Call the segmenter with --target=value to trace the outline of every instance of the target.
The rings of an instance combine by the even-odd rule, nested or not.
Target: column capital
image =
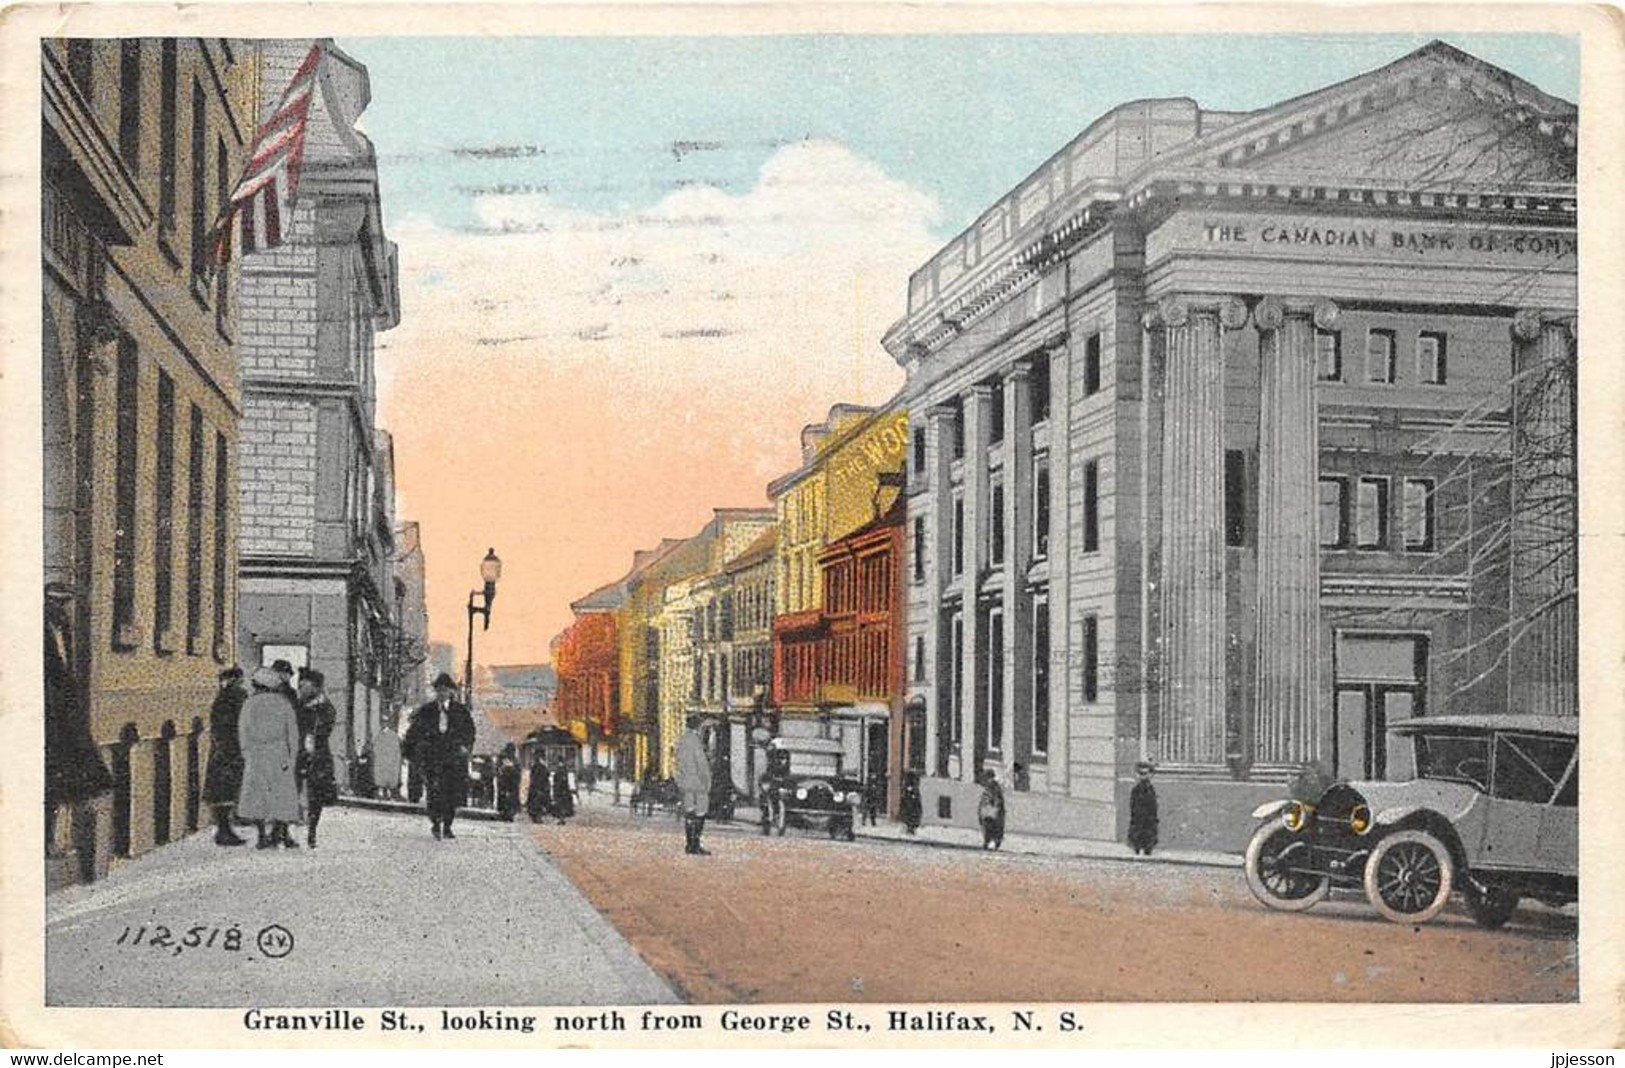
[[[1032,372],[1030,364],[1024,360],[1012,364],[1002,372],[1002,378],[1005,383],[1019,382],[1030,378]],[[1041,354],[1047,356],[1047,352]]]
[[[1265,296],[1253,308],[1254,321],[1261,330],[1275,330],[1280,328],[1288,316],[1312,319],[1314,326],[1324,330],[1333,329],[1338,321],[1340,310],[1335,302],[1322,298],[1310,298]]]
[[[1185,325],[1193,315],[1215,315],[1225,329],[1238,329],[1245,324],[1247,315],[1246,305],[1238,298],[1232,295],[1175,293],[1162,298],[1143,315],[1146,328],[1177,327]]]
[[[1527,308],[1518,310],[1513,317],[1511,329],[1515,338],[1526,342],[1538,340],[1544,329],[1553,328],[1566,330],[1574,340],[1578,340],[1578,318],[1574,310]]]
[[[978,382],[971,385],[968,390],[968,395],[976,398],[982,401],[991,401],[994,386],[986,382]]]
[[[959,414],[956,406],[949,404],[936,404],[927,408],[925,413],[928,419],[935,422],[947,422],[957,419]]]

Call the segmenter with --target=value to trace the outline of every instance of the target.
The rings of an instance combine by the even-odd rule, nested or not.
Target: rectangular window
[[[1392,384],[1395,380],[1395,331],[1383,329],[1371,329],[1367,336],[1367,381],[1373,383]]]
[[[194,79],[192,83],[191,136],[191,268],[193,275],[201,277],[205,269],[206,244],[208,225],[207,152],[207,127],[206,98],[201,83]]]
[[[204,438],[202,410],[195,403],[190,410],[188,465],[186,576],[186,650],[189,655],[198,655],[201,637],[202,577],[203,556]]]
[[[989,614],[987,698],[988,716],[988,734],[985,744],[986,750],[998,752],[1002,747],[1004,720],[1004,658],[1004,617],[1001,609],[992,609]]]
[[[1246,522],[1247,456],[1244,450],[1225,450],[1224,488],[1224,516],[1226,545],[1234,547],[1244,546],[1246,542]]]
[[[1031,419],[1034,424],[1045,422],[1050,416],[1051,394],[1050,357],[1046,353],[1042,353],[1032,361],[1029,378],[1029,391],[1031,411]]]
[[[961,744],[963,737],[963,654],[964,648],[962,615],[956,611],[951,618],[951,655],[952,659],[951,672],[950,738],[953,745],[957,746]]]
[[[1388,546],[1388,525],[1389,483],[1386,477],[1361,477],[1358,486],[1358,514],[1357,547],[1363,549],[1382,549]]]
[[[926,538],[925,517],[914,518],[913,527],[913,538],[912,569],[914,582],[923,582],[925,578],[926,560]]]
[[[119,338],[116,386],[116,439],[118,448],[115,463],[115,516],[113,586],[112,641],[115,647],[128,647],[135,617],[136,540],[139,409],[138,405],[139,373],[138,351],[134,339],[126,335]]]
[[[213,628],[214,656],[218,659],[224,658],[229,644],[226,630],[228,565],[227,552],[229,493],[229,465],[228,446],[224,434],[217,431],[215,438],[214,519],[213,538]]]
[[[177,131],[178,63],[176,39],[168,38],[161,41],[159,141],[159,219],[161,232],[172,232],[176,227]]]
[[[1099,490],[1098,461],[1092,460],[1084,464],[1083,507],[1083,551],[1088,552],[1098,551],[1100,538],[1099,533],[1099,509],[1098,494]]]
[[[914,427],[912,433],[912,449],[913,469],[915,474],[923,475],[926,471],[927,457],[927,451],[926,432],[924,427]]]
[[[1337,477],[1322,477],[1319,481],[1319,535],[1321,548],[1346,548],[1349,543],[1349,526],[1348,485],[1345,479]]]
[[[989,444],[996,444],[1002,441],[1004,437],[1005,420],[1004,403],[1004,393],[1002,385],[995,383],[991,389],[988,404]]]
[[[1098,656],[1098,618],[1093,615],[1083,617],[1082,652],[1082,676],[1083,700],[1087,703],[1093,703],[1098,700],[1099,686]]]
[[[1084,357],[1084,396],[1092,396],[1101,390],[1101,336],[1097,333],[1091,335],[1086,339]]]
[[[1428,552],[1434,550],[1435,526],[1434,483],[1431,479],[1406,478],[1403,484],[1403,536],[1404,548],[1408,551]]]
[[[175,396],[173,379],[161,368],[158,373],[158,407],[155,456],[153,570],[154,584],[153,637],[155,649],[168,652],[173,602],[173,566],[174,418]]]
[[[1003,564],[1005,553],[1005,494],[1002,480],[995,480],[991,488],[990,545],[990,560],[993,565]]]
[[[1342,381],[1342,373],[1341,332],[1317,329],[1315,333],[1315,343],[1317,378],[1321,381]]]
[[[921,682],[925,680],[925,637],[917,634],[914,645],[914,670],[913,677],[916,682]]]
[[[1049,634],[1049,608],[1046,596],[1035,597],[1033,608],[1032,684],[1033,729],[1032,748],[1034,755],[1044,755],[1048,748],[1050,709],[1049,676],[1050,645]]]
[[[215,219],[224,220],[230,194],[230,172],[227,145],[222,137],[217,140],[216,165],[216,204]],[[216,320],[217,330],[222,336],[226,336],[229,323],[228,303],[230,271],[222,264],[215,268],[216,292]]]
[[[1423,384],[1442,385],[1446,384],[1447,364],[1446,337],[1443,333],[1423,331],[1419,334],[1416,347],[1417,380]]]
[[[962,460],[965,454],[966,446],[964,411],[962,401],[955,401],[954,412],[950,417],[952,442],[952,459],[957,460]]]
[[[965,530],[964,502],[962,496],[956,496],[953,502],[953,574],[957,576],[962,575],[964,570],[964,552]]]
[[[121,40],[120,57],[120,83],[118,143],[120,156],[131,173],[139,173],[141,140],[141,42],[139,37]]]
[[[1047,456],[1040,456],[1034,460],[1034,531],[1033,542],[1035,559],[1044,559],[1048,557],[1051,525],[1051,494],[1049,461]]]
[[[93,97],[93,89],[94,43],[91,39],[75,38],[67,41],[67,57],[69,74],[87,101],[91,101]]]

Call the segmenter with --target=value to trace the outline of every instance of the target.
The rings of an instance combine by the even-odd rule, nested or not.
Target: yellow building
[[[818,560],[826,546],[882,516],[897,499],[909,444],[908,413],[895,405],[877,409],[843,404],[832,407],[824,422],[806,427],[802,433],[803,464],[767,487],[777,518],[775,617],[773,623],[774,703],[791,717],[816,713],[820,697],[824,595]]]
[[[233,348],[232,270],[208,270],[208,234],[241,170],[253,133],[256,54],[222,39],[48,39],[41,49],[43,109],[43,259],[44,555],[47,649],[59,665],[47,704],[48,809],[54,817],[47,868],[50,885],[98,877],[113,856],[138,854],[199,826],[207,716],[220,670],[234,661],[239,383]]]

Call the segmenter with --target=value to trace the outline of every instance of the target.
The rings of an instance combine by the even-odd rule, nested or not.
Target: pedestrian
[[[561,756],[556,758],[552,773],[552,799],[551,810],[558,823],[562,825],[567,819],[575,814],[573,791],[564,758]]]
[[[284,694],[281,676],[270,667],[256,670],[250,680],[253,690],[244,703],[239,716],[238,734],[244,765],[237,807],[238,815],[255,822],[258,834],[257,848],[264,849],[280,845],[289,848],[297,848],[288,833],[288,824],[299,819],[299,799],[295,771],[300,737],[295,709]]]
[[[690,715],[687,720],[687,731],[680,737],[676,750],[678,791],[685,827],[686,853],[692,855],[710,855],[701,844],[704,822],[708,813],[712,773],[701,730],[702,718],[697,715]]]
[[[983,788],[978,807],[978,816],[983,833],[983,849],[1002,849],[1006,814],[1004,793],[992,769],[985,769],[977,776]]]
[[[1135,765],[1138,779],[1130,795],[1130,814],[1128,834],[1128,843],[1135,856],[1150,856],[1157,844],[1159,828],[1158,800],[1152,781],[1154,765],[1148,761],[1140,761]]]
[[[244,760],[239,738],[239,723],[242,708],[247,697],[241,668],[234,666],[219,673],[219,688],[211,708],[209,724],[210,746],[205,774],[204,799],[211,807],[216,829],[214,840],[218,846],[237,846],[245,844],[246,840],[236,834],[231,825],[243,779]]]
[[[287,659],[276,659],[272,665],[272,670],[276,672],[279,678],[278,689],[282,694],[297,711],[298,698],[294,681],[296,672],[292,664]]]
[[[45,845],[48,856],[59,856],[57,823],[59,810],[66,813],[68,848],[77,854],[81,876],[87,881],[94,877],[95,798],[114,789],[113,777],[103,762],[101,752],[93,736],[88,707],[80,699],[74,672],[72,593],[58,582],[45,585],[43,632],[45,820]]]
[[[306,668],[299,671],[298,693],[301,698],[298,713],[306,771],[305,780],[307,811],[307,846],[314,850],[317,845],[317,829],[323,810],[336,803],[338,796],[333,756],[330,746],[330,739],[337,720],[337,710],[324,692],[325,676],[320,670]]]
[[[499,758],[497,776],[497,809],[501,819],[512,822],[518,812],[520,803],[520,771],[516,746],[511,742],[504,746]]]
[[[467,708],[455,699],[457,686],[448,673],[442,672],[433,682],[436,697],[414,711],[402,746],[415,766],[421,766],[433,836],[437,839],[456,837],[452,830],[458,802],[467,795],[468,760],[475,734],[473,722]]]
[[[395,720],[389,719],[384,722],[372,744],[374,785],[377,793],[386,799],[398,799],[400,790],[402,749],[400,737],[396,729]]]
[[[923,818],[923,806],[920,789],[919,776],[917,772],[910,770],[905,775],[900,806],[900,815],[906,831],[910,835],[916,834]]]
[[[550,816],[551,806],[551,780],[545,757],[540,751],[533,756],[526,800],[526,811],[533,823],[540,822]]]
[[[878,813],[883,804],[885,790],[883,777],[877,773],[871,773],[865,784],[863,792],[863,825],[874,826],[878,824]]]

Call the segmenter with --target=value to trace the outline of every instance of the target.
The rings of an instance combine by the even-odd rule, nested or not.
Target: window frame
[[[1366,364],[1366,381],[1368,385],[1393,385],[1397,379],[1397,338],[1396,331],[1390,328],[1371,327],[1367,331],[1365,360]],[[1373,377],[1372,365],[1374,354],[1372,348],[1373,341],[1378,339],[1385,340],[1386,346],[1384,377]]]
[[[1324,529],[1319,530],[1319,547],[1323,550],[1345,550],[1350,548],[1352,540],[1352,513],[1350,495],[1350,480],[1348,476],[1323,474],[1318,477],[1318,486],[1323,487],[1329,484],[1335,485],[1338,490],[1338,518],[1335,539],[1328,541]],[[1319,500],[1317,492],[1317,523],[1321,516],[1324,502]]]
[[[1448,346],[1446,333],[1442,331],[1422,330],[1417,335],[1415,350],[1415,371],[1418,384],[1428,386],[1446,386],[1448,381]],[[1435,347],[1433,362],[1433,375],[1429,375],[1424,372],[1423,354],[1423,342],[1432,341]]]
[[[1333,329],[1324,329],[1316,327],[1315,332],[1315,358],[1316,380],[1320,382],[1344,382],[1344,366],[1342,346],[1342,331]],[[1328,338],[1332,341],[1330,347],[1332,363],[1331,375],[1325,374],[1322,365],[1322,340]]]
[[[1049,686],[1051,645],[1049,595],[1047,590],[1034,595],[1032,602],[1033,608],[1030,677],[1033,716],[1032,723],[1031,754],[1035,757],[1048,756],[1051,710]]]
[[[1049,557],[1053,523],[1052,472],[1049,453],[1036,454],[1033,461],[1033,520],[1032,541],[1034,561],[1045,560]]]
[[[1437,490],[1436,479],[1413,476],[1404,476],[1401,482],[1401,548],[1407,552],[1430,553],[1436,550],[1436,510],[1435,495]],[[1419,542],[1413,543],[1409,523],[1408,496],[1412,486],[1424,487],[1422,501],[1424,538]]]
[[[1098,552],[1100,547],[1099,492],[1099,459],[1091,459],[1084,462],[1083,479],[1083,524],[1082,551],[1086,553]]]
[[[1391,477],[1383,475],[1360,475],[1356,483],[1354,548],[1363,551],[1385,551],[1390,548],[1392,536],[1391,523]],[[1364,537],[1363,524],[1366,513],[1362,491],[1367,486],[1373,486],[1377,492],[1377,505],[1375,513],[1378,526],[1376,539],[1368,542]]]

